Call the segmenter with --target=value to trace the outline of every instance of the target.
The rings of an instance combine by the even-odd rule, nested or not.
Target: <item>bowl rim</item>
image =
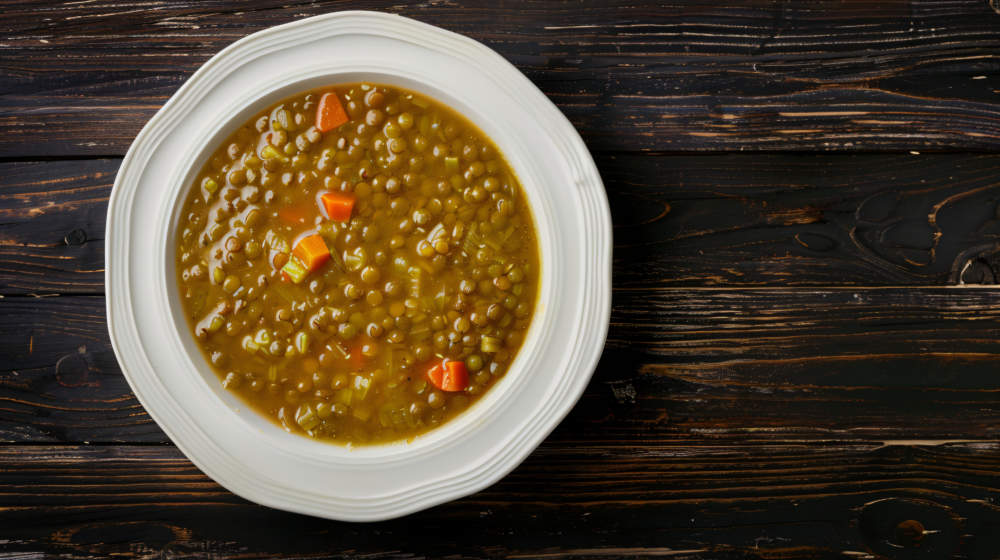
[[[233,43],[204,64],[142,129],[122,162],[109,202],[105,280],[108,323],[112,345],[123,372],[143,406],[187,457],[217,482],[241,496],[272,507],[334,519],[364,521],[387,519],[419,510],[484,489],[510,472],[553,430],[581,396],[601,354],[610,316],[611,260],[611,220],[606,195],[592,158],[572,125],[544,95],[513,66],[490,49],[473,40],[408,18],[376,12],[348,11],[316,16],[260,31]],[[194,424],[185,423],[164,379],[160,379],[139,334],[135,318],[143,313],[133,299],[129,259],[124,268],[116,265],[133,251],[126,236],[119,233],[122,223],[132,228],[129,214],[144,171],[145,163],[174,125],[178,105],[198,98],[197,87],[207,87],[213,76],[226,76],[225,62],[233,63],[255,52],[293,48],[307,30],[312,38],[350,32],[385,38],[407,35],[418,38],[427,46],[457,57],[457,47],[487,75],[516,85],[547,129],[574,181],[570,188],[579,193],[579,211],[586,226],[579,244],[593,261],[593,273],[584,279],[585,298],[581,316],[582,326],[561,373],[558,401],[531,425],[518,425],[503,449],[494,449],[482,458],[483,472],[470,479],[466,472],[407,490],[366,497],[321,496],[318,500],[284,487],[285,493],[260,490],[261,482],[273,482],[248,469],[234,468],[235,459]],[[388,456],[361,452],[345,455],[344,464],[350,468],[386,460]],[[437,433],[459,423],[457,418],[428,434]],[[511,162],[528,191],[522,168]],[[413,453],[395,451],[396,455],[411,461]],[[168,184],[186,192],[174,177]],[[295,455],[290,446],[277,452]],[[480,127],[480,121],[456,107]],[[170,222],[172,218],[160,212],[161,221]],[[486,396],[499,392],[496,386]],[[537,211],[536,200],[530,206]]]

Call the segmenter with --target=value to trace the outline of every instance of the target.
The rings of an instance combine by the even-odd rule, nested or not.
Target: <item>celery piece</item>
[[[363,400],[367,395],[369,391],[371,383],[371,380],[361,375],[355,375],[353,381],[353,388],[355,396],[360,400]]]
[[[299,331],[296,335],[294,341],[295,345],[295,349],[301,354],[305,354],[308,350],[309,344],[309,336],[307,332],[303,331]]]
[[[361,257],[352,253],[345,254],[344,260],[347,270],[354,271],[359,270],[362,266],[363,261]]]
[[[427,240],[432,243],[439,237],[445,234],[445,228],[444,224],[439,222],[440,223],[436,224],[426,236]]]
[[[481,338],[481,351],[485,353],[495,353],[500,351],[502,342],[498,337],[483,335]]]
[[[409,340],[412,342],[421,342],[425,340],[429,339],[432,333],[429,327],[427,325],[412,330],[409,336]]]
[[[445,169],[448,173],[453,174],[457,173],[459,166],[458,157],[454,156],[448,156],[444,158],[445,165]]]
[[[335,269],[342,274],[346,272],[347,268],[343,260],[338,252],[334,250],[330,252],[331,261]],[[328,243],[332,246],[333,242]]]
[[[281,269],[294,283],[298,284],[302,282],[308,273],[308,271],[298,258],[293,256],[288,261]]]
[[[316,427],[320,422],[320,420],[311,406],[307,404],[300,405],[296,411],[295,418],[296,421],[303,430],[309,431]]]
[[[284,154],[280,152],[272,146],[268,144],[262,149],[260,154],[262,159],[277,159],[283,162],[288,162],[288,157]]]

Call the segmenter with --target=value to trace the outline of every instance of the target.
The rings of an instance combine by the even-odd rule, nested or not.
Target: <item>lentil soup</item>
[[[533,315],[541,265],[531,212],[514,173],[489,138],[454,110],[425,96],[388,85],[351,84],[313,90],[286,99],[261,112],[225,139],[201,170],[183,205],[176,252],[179,292],[185,314],[198,345],[225,388],[288,431],[338,443],[358,445],[410,439],[446,422],[468,408],[504,375],[520,347]]]

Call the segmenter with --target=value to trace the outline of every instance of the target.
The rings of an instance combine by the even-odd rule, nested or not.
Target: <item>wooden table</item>
[[[0,3],[0,530],[0,558],[195,557],[199,558],[440,557],[594,558],[656,556],[682,559],[757,558],[1000,558],[1000,152],[1000,16],[985,0],[753,2],[684,1],[472,2],[219,2],[87,0],[63,3],[19,0]],[[480,39],[516,65],[564,111],[585,138],[604,176],[615,224],[614,313],[603,359],[585,395],[561,426],[515,473],[479,494],[399,520],[372,524],[337,523],[275,511],[246,502],[211,482],[179,453],[133,397],[108,343],[103,298],[105,207],[121,157],[140,128],[197,67],[226,44],[268,26],[346,8],[384,9]]]

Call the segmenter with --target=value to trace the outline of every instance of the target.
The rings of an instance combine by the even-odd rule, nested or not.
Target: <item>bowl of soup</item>
[[[191,461],[219,483],[245,498],[273,507],[335,519],[365,521],[396,517],[477,491],[500,479],[528,455],[572,408],[590,378],[604,344],[610,308],[610,217],[601,179],[577,132],[539,90],[496,53],[469,39],[401,17],[369,12],[341,12],[294,22],[252,35],[222,51],[195,73],[139,134],[121,166],[110,201],[107,238],[107,305],[111,339],[124,374],[147,411]]]

